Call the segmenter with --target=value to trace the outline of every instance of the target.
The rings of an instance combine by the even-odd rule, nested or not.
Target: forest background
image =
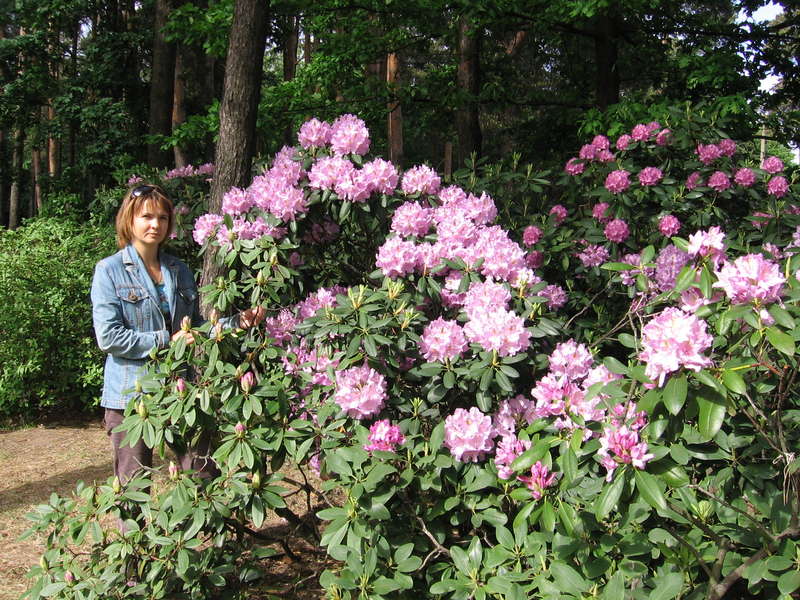
[[[262,158],[293,142],[293,133],[309,117],[332,120],[346,112],[363,117],[372,133],[373,150],[401,167],[429,163],[448,180],[456,170],[532,166],[538,174],[557,173],[582,140],[600,132],[616,136],[637,122],[657,119],[677,105],[706,113],[736,139],[749,141],[751,155],[775,154],[791,162],[790,148],[800,142],[799,11],[795,6],[753,0],[681,2],[653,0],[495,1],[383,1],[127,0],[3,0],[0,7],[0,225],[9,230],[0,237],[0,292],[9,304],[1,323],[0,416],[32,415],[41,407],[93,405],[101,376],[88,318],[86,290],[94,261],[114,250],[108,228],[122,193],[133,174],[164,182],[193,216],[216,206],[229,186],[247,184]],[[195,169],[209,162],[217,165],[211,186]],[[753,16],[770,5],[777,16],[769,22]],[[778,86],[761,90],[764,77],[778,78]]]

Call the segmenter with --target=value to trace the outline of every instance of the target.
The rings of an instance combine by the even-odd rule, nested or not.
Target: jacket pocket
[[[144,305],[148,296],[145,290],[137,286],[121,285],[116,287],[116,292],[122,308],[122,315],[127,327],[140,331],[144,331],[145,310]]]

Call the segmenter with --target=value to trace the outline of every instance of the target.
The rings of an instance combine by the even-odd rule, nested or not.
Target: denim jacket
[[[133,246],[129,245],[116,253],[98,262],[96,266],[91,291],[94,329],[100,350],[108,354],[105,365],[101,407],[123,409],[134,395],[135,382],[144,370],[144,366],[153,348],[164,348],[169,344],[172,333],[178,330],[184,316],[191,317],[193,326],[199,326],[203,321],[199,311],[198,289],[191,271],[181,260],[161,252],[159,257],[170,313],[170,323],[166,323],[160,308],[157,292],[140,256]]]

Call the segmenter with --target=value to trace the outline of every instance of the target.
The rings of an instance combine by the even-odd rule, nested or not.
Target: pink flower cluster
[[[680,232],[681,225],[680,221],[674,216],[668,213],[659,220],[658,228],[662,235],[666,237],[671,237],[676,235]]]
[[[529,476],[519,476],[518,480],[523,482],[531,490],[531,494],[536,501],[541,498],[546,488],[551,486],[555,481],[556,477],[556,473],[550,473],[548,467],[541,463],[541,461],[538,461],[531,467]]]
[[[416,236],[421,237],[427,234],[432,224],[433,218],[433,210],[415,202],[406,202],[396,209],[392,218],[391,230],[402,236]]]
[[[619,169],[610,172],[605,179],[605,186],[608,191],[615,194],[623,192],[628,189],[630,185],[629,176],[629,172],[623,169]]]
[[[722,289],[733,304],[757,303],[759,306],[779,301],[786,280],[782,273],[779,265],[766,259],[760,254],[748,254],[738,258],[731,263],[725,264],[717,273],[718,281],[712,285]]]
[[[404,173],[401,186],[402,191],[408,195],[418,193],[432,195],[437,194],[440,188],[441,182],[440,178],[432,168],[426,165],[422,165],[411,168]]]
[[[421,337],[419,346],[422,355],[428,361],[446,362],[459,357],[468,347],[463,329],[456,321],[449,321],[439,317],[426,326]]]
[[[713,226],[707,231],[698,231],[690,236],[687,251],[690,256],[698,256],[708,258],[718,264],[724,259],[726,246],[724,242],[725,234],[718,226]]]
[[[523,232],[523,243],[527,246],[531,246],[537,243],[541,238],[542,234],[542,230],[538,227],[534,225],[529,225]]]
[[[386,398],[386,380],[379,372],[364,364],[364,365],[337,371],[336,376],[336,388],[333,399],[348,415],[354,418],[361,419],[377,414],[383,406]]]
[[[476,407],[472,407],[468,410],[459,407],[445,419],[445,425],[444,446],[448,448],[456,460],[462,462],[477,462],[494,449],[492,420],[490,416],[484,414]]]
[[[606,481],[611,481],[616,468],[621,464],[632,464],[635,468],[644,469],[647,462],[654,458],[653,454],[648,452],[648,445],[641,441],[638,429],[624,424],[617,426],[611,426],[604,428],[600,441],[601,446],[597,453],[601,458],[601,463],[607,470]]]
[[[645,374],[659,385],[663,386],[667,375],[683,367],[696,371],[712,365],[711,359],[701,354],[711,347],[713,339],[707,332],[706,323],[692,314],[688,314],[677,308],[669,307],[649,321],[642,330],[642,351],[638,358],[646,363]]]
[[[405,443],[405,438],[397,425],[392,425],[388,418],[374,422],[370,427],[368,439],[368,444],[364,445],[364,450],[371,452],[377,451],[394,452],[396,447]]]
[[[335,155],[341,155],[352,154],[359,155],[363,155],[368,152],[370,145],[370,140],[369,133],[365,125],[364,121],[351,114],[345,114],[336,119],[331,127],[330,138],[330,146]]]
[[[602,223],[608,223],[611,219],[609,213],[610,205],[606,202],[601,202],[592,206],[592,216],[596,219]]]
[[[593,244],[588,244],[579,252],[576,255],[584,266],[588,268],[599,266],[608,261],[609,256],[609,252],[604,246]]]
[[[214,165],[211,163],[206,163],[195,168],[193,165],[189,164],[183,167],[177,167],[174,169],[167,171],[163,177],[166,180],[172,179],[208,175],[213,174],[214,170]]]
[[[639,183],[643,186],[653,186],[658,184],[663,177],[662,171],[656,167],[645,167],[639,172],[638,177]]]
[[[479,312],[472,317],[464,327],[464,334],[468,340],[478,344],[486,350],[495,352],[500,356],[511,356],[528,348],[530,341],[530,332],[525,328],[523,319],[510,311],[496,309]]]
[[[614,219],[605,226],[604,233],[609,241],[616,243],[623,243],[629,236],[629,228],[626,222],[621,219]]]

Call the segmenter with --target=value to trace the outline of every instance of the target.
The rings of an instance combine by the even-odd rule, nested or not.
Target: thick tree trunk
[[[464,104],[457,109],[456,118],[456,126],[458,137],[457,166],[462,166],[472,153],[481,155],[482,137],[479,119],[478,95],[480,90],[480,72],[479,68],[480,48],[480,33],[476,31],[470,31],[470,21],[465,17],[460,17],[458,25],[458,56],[457,85],[462,94],[467,98]]]
[[[236,0],[226,63],[224,89],[220,112],[220,126],[216,152],[215,172],[209,203],[209,212],[220,212],[223,194],[230,188],[236,186],[244,187],[249,183],[256,142],[256,121],[263,68],[263,60],[266,37],[268,4],[263,0]],[[213,254],[209,252],[205,254],[201,282],[203,286],[213,281],[222,272],[213,259]],[[204,312],[211,308],[204,305]]]
[[[7,188],[7,183],[9,179],[9,165],[7,159],[6,149],[7,131],[0,128],[0,227],[5,227],[8,222],[8,210],[7,201],[8,197]]]
[[[47,144],[47,157],[48,173],[51,178],[55,178],[59,176],[60,170],[60,141],[51,131],[48,137]],[[52,126],[56,119],[55,111],[51,101],[47,107],[47,121]]]
[[[173,98],[172,129],[173,133],[180,126],[186,122],[186,102],[185,98],[186,82],[184,68],[183,49],[178,47],[175,57]],[[174,162],[176,168],[185,167],[188,163],[187,157],[183,147],[177,143],[173,148]]]
[[[618,52],[615,27],[613,19],[607,15],[601,15],[598,19],[595,41],[596,85],[596,106],[601,110],[605,110],[611,105],[619,102],[620,94],[620,78],[617,66]]]
[[[297,58],[299,38],[299,17],[293,16],[288,16],[285,21],[286,35],[283,51],[283,75],[284,81],[290,81],[295,78],[297,66]],[[294,140],[294,129],[290,121],[288,122],[284,131],[284,144],[291,145]]]
[[[20,204],[21,186],[23,174],[22,168],[24,144],[24,131],[21,126],[15,130],[13,143],[12,160],[12,180],[9,197],[9,229],[15,229],[19,226],[20,218]]]
[[[398,77],[400,68],[400,60],[397,53],[391,53],[387,55],[386,64],[386,81],[392,98],[388,104],[388,133],[387,133],[390,161],[395,164],[398,168],[402,168],[404,156],[403,129],[403,121],[402,110],[400,102],[397,98]]]
[[[39,149],[32,149],[31,154],[31,170],[33,185],[33,193],[29,210],[29,215],[33,217],[41,213],[42,203],[41,170],[41,153]]]
[[[167,136],[171,135],[175,58],[175,49],[173,44],[167,42],[163,32],[171,5],[169,0],[156,0],[153,43],[153,52],[150,89],[149,134]],[[151,142],[148,146],[148,164],[153,167],[161,168],[170,166],[172,159],[172,153],[161,149],[160,144]]]

